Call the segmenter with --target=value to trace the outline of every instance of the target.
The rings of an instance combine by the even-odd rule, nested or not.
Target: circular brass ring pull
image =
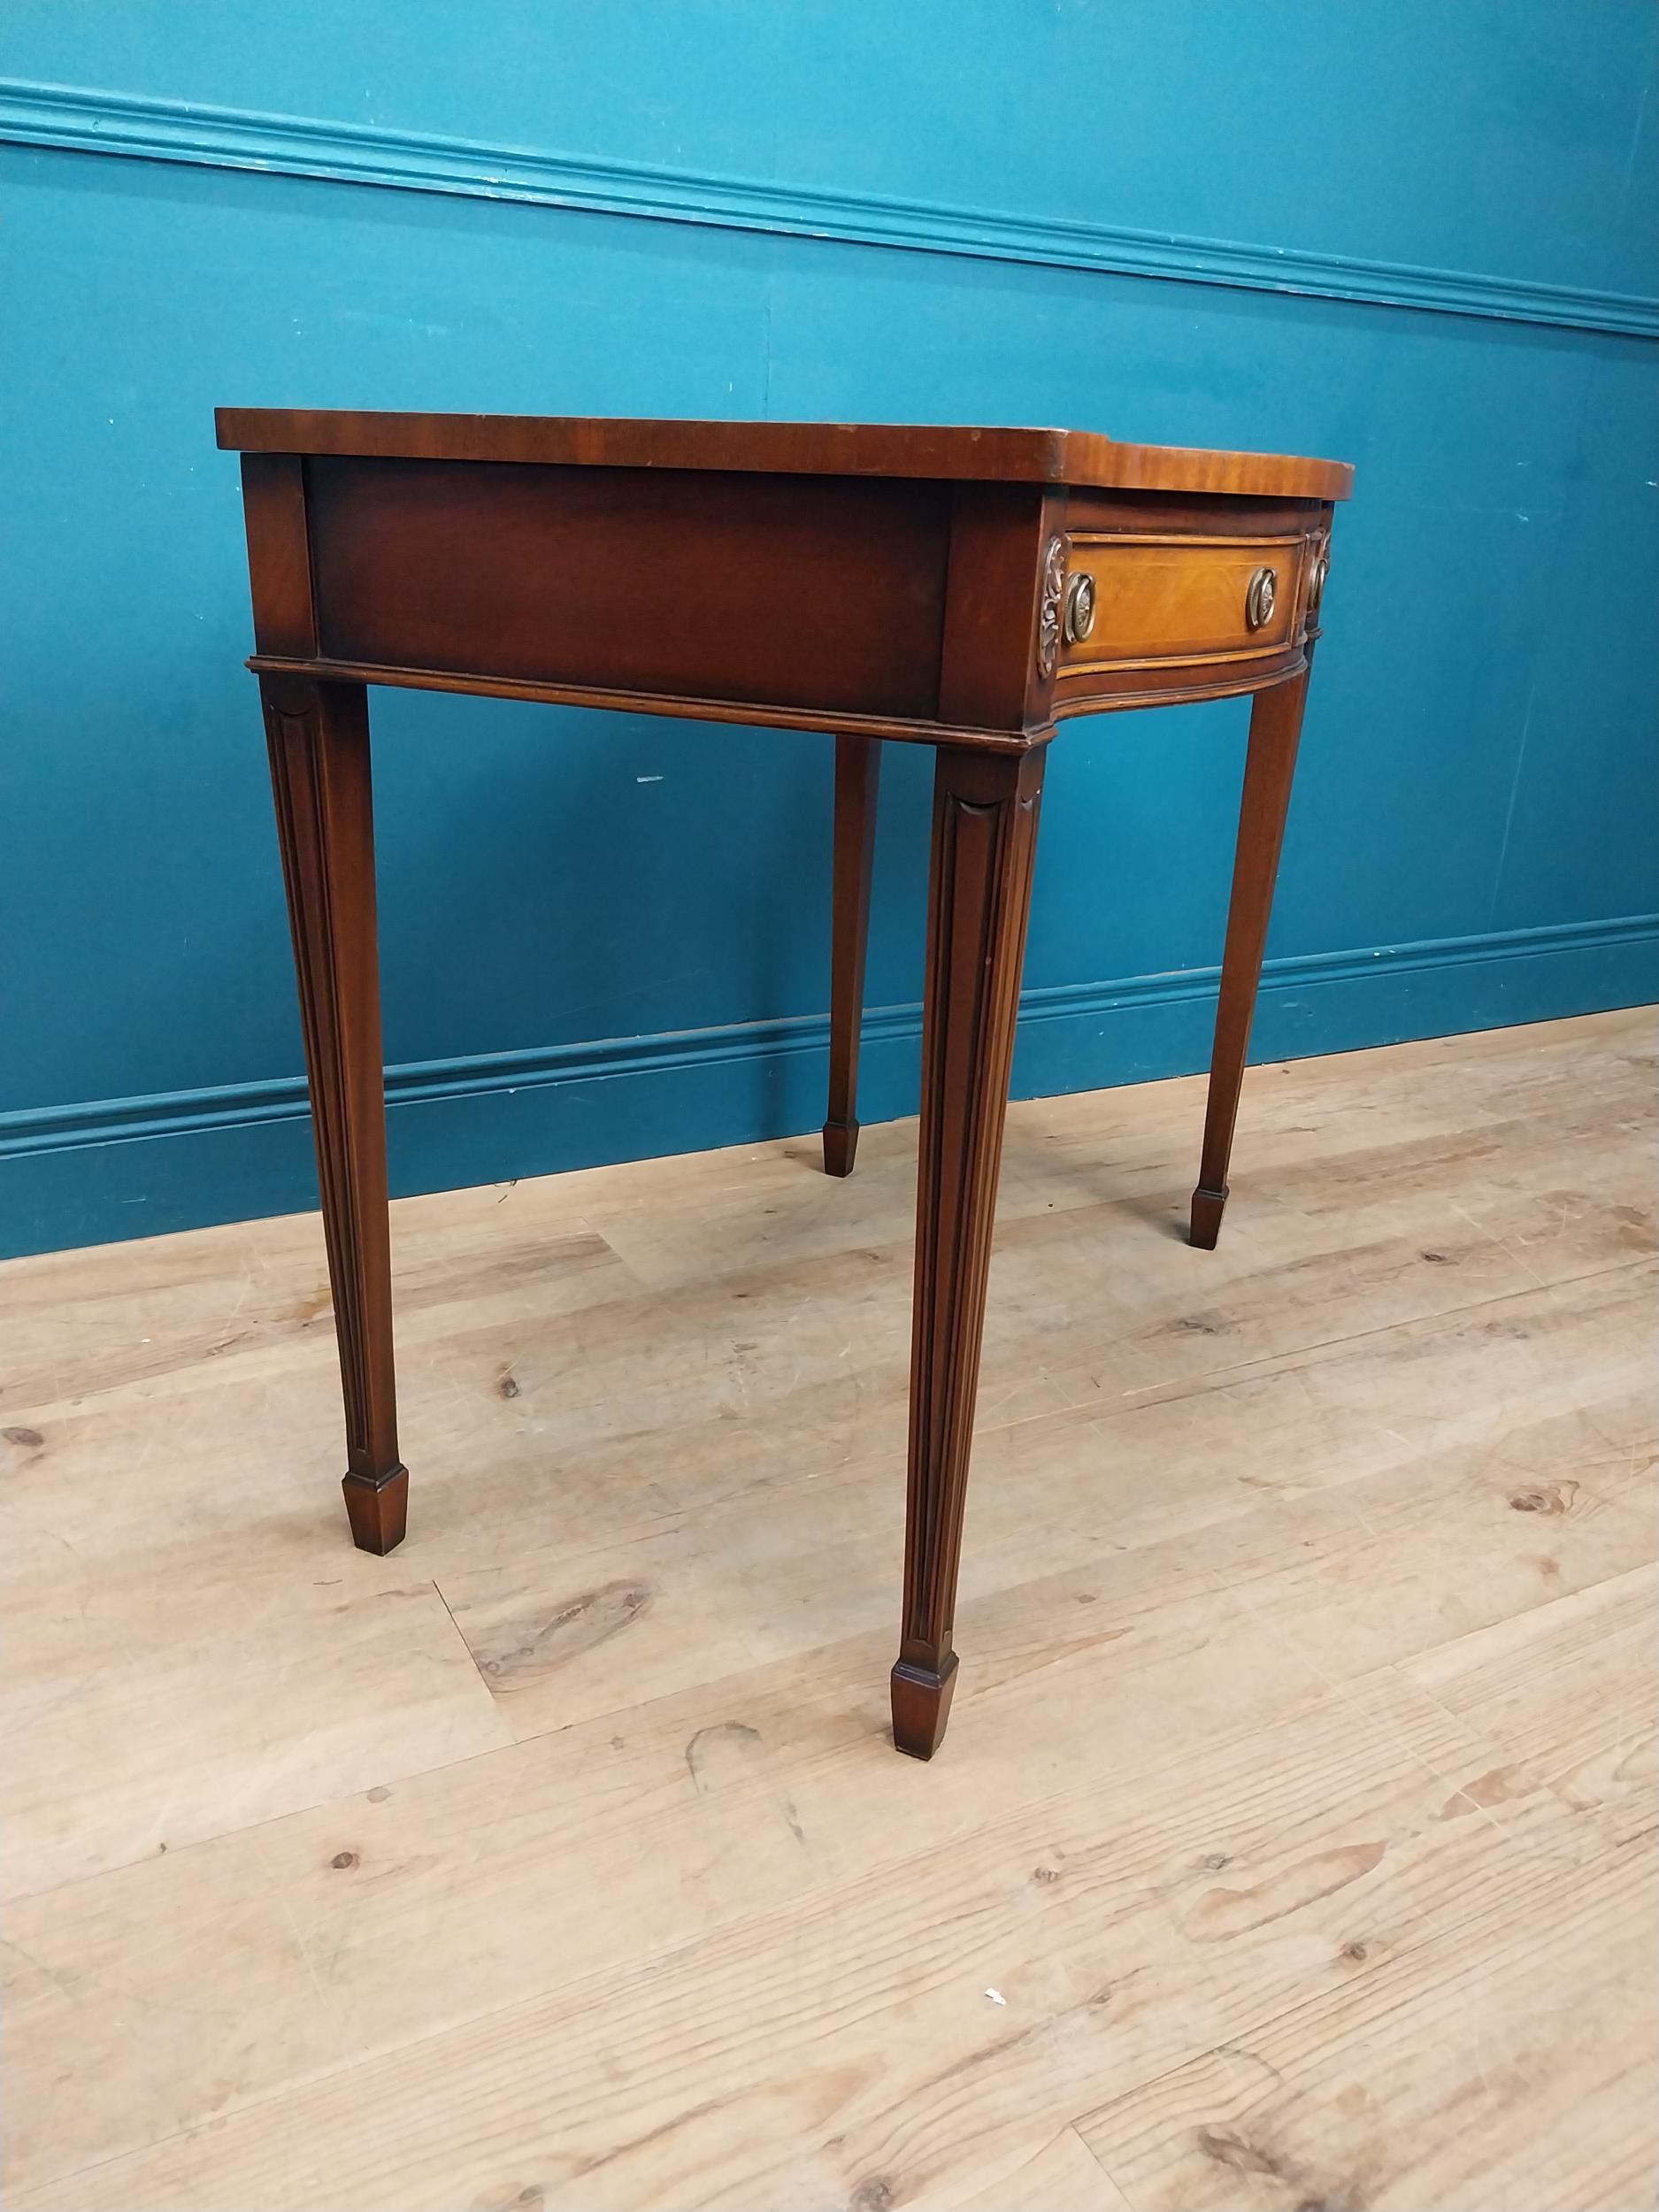
[[[1086,572],[1080,572],[1071,576],[1066,591],[1063,627],[1064,639],[1067,645],[1086,641],[1091,634],[1094,625],[1096,608],[1094,576]]]
[[[1311,564],[1308,598],[1308,611],[1310,615],[1316,613],[1321,603],[1329,567],[1329,554],[1322,551]]]
[[[1251,577],[1247,591],[1245,612],[1248,628],[1253,632],[1261,629],[1271,620],[1274,611],[1277,592],[1277,573],[1271,566],[1263,566],[1257,569]]]

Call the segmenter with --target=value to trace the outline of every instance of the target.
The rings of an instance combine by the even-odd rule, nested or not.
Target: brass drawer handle
[[[1264,626],[1272,618],[1277,597],[1277,573],[1271,566],[1257,568],[1250,579],[1247,592],[1245,611],[1248,628],[1254,633]]]
[[[1091,634],[1094,625],[1096,608],[1094,576],[1086,572],[1079,572],[1070,578],[1065,597],[1063,632],[1064,642],[1071,644],[1086,641]]]

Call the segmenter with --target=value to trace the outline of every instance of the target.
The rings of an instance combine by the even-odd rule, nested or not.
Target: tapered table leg
[[[274,797],[297,975],[326,1246],[342,1380],[348,1465],[342,1486],[356,1545],[376,1554],[390,1551],[405,1533],[408,1477],[399,1457],[396,1427],[382,1061],[378,976],[368,721],[365,687],[283,677],[261,677]]]
[[[1308,680],[1306,673],[1256,695],[1253,703],[1237,845],[1211,1064],[1199,1182],[1193,1194],[1189,1241],[1202,1249],[1215,1248],[1228,1192],[1228,1166],[1297,751]]]
[[[829,1094],[823,1140],[826,1173],[844,1178],[853,1168],[859,1131],[856,1111],[858,1060],[864,1002],[870,897],[881,749],[880,740],[843,733],[837,736],[835,756]]]
[[[943,1736],[956,1671],[952,1628],[999,1165],[1028,915],[1044,748],[1015,757],[940,747],[936,764],[924,1036],[903,1612],[900,1655],[892,1673],[892,1720],[896,1747],[919,1758],[930,1758]]]

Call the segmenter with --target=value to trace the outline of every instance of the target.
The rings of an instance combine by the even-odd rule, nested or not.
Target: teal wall
[[[1357,464],[1357,495],[1341,516],[1256,1041],[1284,1056],[1659,996],[1658,526],[1655,142],[1640,128],[1659,33],[1650,0],[656,0],[465,6],[433,0],[9,0],[0,31],[4,334],[0,336],[5,981],[0,1188],[9,1249],[73,1244],[314,1204],[299,1035],[253,683],[235,461],[212,447],[214,403],[1076,424],[1139,440],[1312,451]],[[373,696],[393,1178],[404,1192],[816,1126],[822,1115],[828,932],[827,740],[383,692]],[[1016,1086],[1031,1094],[1193,1069],[1206,1056],[1247,711],[1240,703],[1068,725],[1050,759]],[[865,1118],[914,1106],[929,758],[889,748],[872,935]]]

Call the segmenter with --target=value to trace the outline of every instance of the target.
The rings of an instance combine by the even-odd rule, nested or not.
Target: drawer
[[[1067,595],[1058,668],[1062,679],[1102,671],[1160,670],[1255,661],[1280,655],[1299,635],[1305,534],[1202,539],[1167,534],[1074,534],[1068,541]],[[1092,585],[1093,620],[1088,620],[1087,600]]]

